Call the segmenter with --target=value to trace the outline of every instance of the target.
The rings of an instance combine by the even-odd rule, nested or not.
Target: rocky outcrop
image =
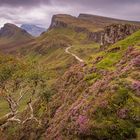
[[[90,40],[94,40],[96,42],[100,43],[101,46],[108,46],[108,45],[116,43],[116,42],[125,38],[135,32],[139,29],[140,29],[140,26],[133,25],[127,24],[115,24],[105,27],[103,31],[97,32],[90,32],[88,35],[88,39]]]
[[[83,32],[87,33],[89,32],[87,28],[88,27],[82,26],[80,26],[79,23],[85,23],[85,21],[83,20],[81,20],[77,18],[70,15],[62,14],[57,14],[59,15],[55,15],[52,17],[52,21],[51,24],[49,28],[49,30],[55,28],[71,28],[75,30],[77,32]]]
[[[51,24],[49,28],[49,30],[54,28],[58,28],[65,27],[63,28],[67,27],[67,25],[62,19],[68,16],[68,17],[72,17],[68,15],[63,15],[59,14],[61,15],[54,15],[52,18]]]

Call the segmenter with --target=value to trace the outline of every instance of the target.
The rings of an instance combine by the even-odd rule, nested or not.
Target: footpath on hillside
[[[76,57],[74,58],[80,62],[84,62],[84,60],[80,58],[75,54],[69,51],[72,47],[73,46],[70,46],[66,48],[65,51],[67,53],[73,56],[74,57]]]

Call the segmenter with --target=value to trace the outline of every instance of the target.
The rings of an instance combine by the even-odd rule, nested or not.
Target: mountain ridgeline
[[[77,17],[64,14],[53,15],[49,29],[38,37],[33,37],[26,31],[12,24],[5,24],[0,31],[0,49],[3,54],[0,54],[0,140],[133,140],[140,140],[140,22],[122,20],[94,15],[81,14]]]
[[[67,15],[55,15],[52,20],[52,25],[51,23],[50,29],[55,28],[66,27],[70,27],[75,29],[75,31],[79,32],[83,32],[87,33],[89,41],[90,40],[96,41],[96,42],[101,44],[101,46],[104,46],[116,43],[118,41],[123,39],[127,36],[130,35],[140,29],[140,23],[138,22],[127,21],[123,20],[119,20],[111,18],[108,18],[97,16],[82,14],[80,14],[78,18]]]

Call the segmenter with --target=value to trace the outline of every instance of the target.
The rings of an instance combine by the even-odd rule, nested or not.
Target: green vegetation
[[[90,74],[87,74],[85,78],[83,79],[86,81],[90,83],[93,83],[98,80],[101,79],[101,75],[97,74],[98,73],[94,73]]]
[[[98,139],[119,140],[139,138],[140,118],[139,79],[140,81],[139,70],[139,56],[140,30],[125,39],[120,41],[113,45],[107,47],[101,48],[99,44],[88,40],[86,33],[78,31],[76,32],[77,19],[72,17],[65,19],[66,23],[71,23],[71,26],[56,28],[50,30],[23,47],[22,49],[19,49],[20,54],[18,57],[14,56],[8,56],[0,55],[0,125],[3,131],[0,130],[0,133],[6,134],[10,140],[12,136],[15,139],[57,139]],[[77,62],[73,56],[65,52],[66,48],[70,47],[71,45],[70,51],[85,61],[86,64]],[[79,27],[86,27],[91,30],[92,26],[86,24],[90,22],[83,22],[79,21]],[[61,22],[64,20],[62,16]]]

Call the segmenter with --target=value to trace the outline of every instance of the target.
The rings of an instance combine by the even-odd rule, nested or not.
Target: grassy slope
[[[93,62],[98,56],[103,57],[103,59],[99,62],[94,65],[99,70],[116,71],[117,67],[115,66],[122,58],[128,47],[134,45],[135,49],[139,50],[140,36],[140,30],[129,37],[111,46],[104,51],[100,51],[99,45],[92,42],[87,42],[85,34],[81,33],[77,33],[70,28],[66,29],[58,29],[52,30],[40,37],[35,41],[33,47],[29,46],[31,45],[24,47],[30,47],[30,54],[26,55],[26,61],[33,61],[37,62],[36,64],[40,66],[40,68],[44,70],[45,75],[48,80],[48,84],[51,85],[55,82],[57,78],[63,74],[72,63],[76,60],[71,56],[65,53],[65,48],[69,45],[73,45],[71,51],[75,53],[80,57],[84,59],[89,63],[88,67],[93,67]],[[94,126],[93,128],[93,132],[104,136],[107,132],[105,130],[105,125],[109,125],[114,122],[111,121],[114,116],[117,122],[117,118],[114,114],[110,114],[111,117],[103,115],[111,112],[104,112],[100,107],[98,108],[100,100],[97,97],[97,102],[95,103],[92,102],[92,98],[96,98],[93,92],[91,95],[89,94],[86,100],[87,105],[93,103],[93,105],[91,109],[87,111],[91,117],[89,122],[93,125],[94,123],[96,126],[100,125],[103,129],[100,131],[94,132]],[[110,99],[109,95],[117,100],[121,99],[126,92],[129,96],[128,100],[123,105],[130,108],[131,102],[136,104],[136,112],[133,107],[131,112],[137,115],[139,102],[139,98],[134,95],[133,92],[129,91],[122,85],[130,81],[126,79],[132,78],[131,75],[138,71],[131,71],[127,76],[119,79],[119,81],[126,81],[120,84],[120,89],[116,92],[118,95],[113,96],[108,93],[103,96],[103,100],[107,98]],[[79,102],[86,95],[82,95],[81,90],[82,89],[78,89],[78,91],[69,96],[64,94],[67,98],[67,101],[62,108],[62,110],[57,114],[61,116],[52,117],[52,121],[59,118],[61,122],[62,117],[66,117],[65,115],[70,112],[65,112],[65,110],[69,109],[74,106],[74,103]],[[84,80],[90,85],[94,84],[98,80],[99,80],[104,76],[99,73],[93,73],[85,74]],[[52,107],[58,104],[63,105],[64,102],[60,100],[62,95],[59,96],[51,103]],[[119,120],[118,125],[122,125],[122,130],[127,131],[124,126],[128,124],[122,120]],[[95,107],[99,111],[92,119],[92,114]],[[115,48],[119,46],[120,50],[113,52],[109,51]],[[117,79],[111,81],[112,85],[118,83]],[[69,87],[64,87],[71,93],[69,89],[71,85],[67,86]],[[74,126],[72,120],[68,126]],[[72,83],[73,89],[75,89],[75,84]],[[79,94],[79,98],[74,96],[78,94]],[[80,108],[84,107],[84,102],[83,104]],[[74,100],[70,97],[77,98]],[[58,124],[59,129],[62,129]],[[110,91],[106,90],[104,93]],[[82,112],[81,108],[79,114]],[[72,80],[73,82],[77,77]],[[73,104],[69,105],[72,101]],[[74,73],[76,72],[74,68]],[[90,59],[87,58],[90,56]],[[64,111],[63,109],[64,106]],[[131,123],[130,126],[131,128]],[[120,131],[119,127],[118,128]]]
[[[138,77],[140,77],[139,68],[134,66],[132,69],[130,66],[130,62],[135,59],[135,55],[139,56],[140,51],[140,30],[132,35],[125,39],[107,48],[106,50],[97,52],[90,58],[88,68],[89,69],[97,67],[96,72],[92,72],[92,70],[84,72],[83,68],[77,66],[73,68],[63,76],[62,84],[60,84],[60,94],[58,88],[58,95],[54,96],[53,101],[49,104],[53,108],[57,108],[57,104],[59,106],[56,114],[52,118],[51,123],[54,123],[47,129],[46,133],[50,134],[46,137],[49,139],[53,138],[56,136],[65,139],[75,139],[86,138],[93,139],[91,138],[100,139],[104,138],[107,139],[115,139],[113,140],[121,139],[125,139],[125,137],[135,137],[135,131],[137,135],[137,139],[139,139],[139,128],[140,124],[139,120],[140,118],[139,114],[140,110],[140,101],[139,96],[136,95],[136,91],[130,87],[134,84],[133,82],[140,80]],[[94,64],[92,64],[99,55],[102,59]],[[82,80],[78,80],[84,73],[84,80],[86,84]],[[120,47],[120,49],[112,52],[112,49],[117,48],[115,47]],[[133,46],[133,50],[129,51],[130,46]],[[123,64],[119,63],[123,60],[125,61]],[[108,72],[105,76],[103,72]],[[66,89],[62,93],[61,92],[62,89]],[[124,110],[124,114],[119,113]],[[78,82],[76,85],[76,88],[74,84]],[[63,97],[62,101],[59,100]],[[129,110],[129,113],[126,111]],[[124,70],[128,68],[128,70]],[[88,82],[88,86],[86,85]]]
[[[69,46],[68,45],[76,44],[77,45],[81,44],[81,42],[87,37],[83,34],[79,33],[77,33],[71,29],[57,29],[53,30],[50,30],[52,31],[46,33],[42,36],[38,38],[34,41],[30,43],[23,47],[23,49],[19,49],[24,55],[22,59],[24,58],[26,62],[32,62],[37,64],[40,69],[44,71],[45,79],[46,77],[47,81],[49,87],[54,84],[58,77],[59,77],[64,74],[64,73],[70,66],[76,62],[74,57],[73,57],[70,55],[65,53],[65,48]],[[1,103],[0,111],[1,110],[0,116],[2,116],[7,113],[9,112],[8,105],[3,99],[0,99]],[[23,110],[26,105],[27,99],[28,101],[28,96],[26,96],[24,101],[21,102],[21,111]],[[29,50],[28,51],[28,52],[25,51]]]
[[[93,42],[91,42],[87,41],[87,37],[86,34],[82,33],[78,33],[73,30],[73,28],[61,28],[57,29],[53,29],[39,37],[33,43],[33,45],[31,44],[20,51],[23,52],[24,52],[25,49],[25,54],[29,52],[26,52],[27,48],[31,48],[27,50],[31,52],[27,56],[27,58],[37,59],[37,61],[44,67],[42,68],[46,70],[46,75],[50,76],[48,78],[49,80],[50,78],[53,83],[53,79],[56,79],[65,72],[68,67],[72,64],[76,62],[74,57],[66,53],[65,50],[68,46],[72,46],[72,49],[70,50],[86,61],[88,59],[89,55],[94,53],[99,47],[99,45]]]

